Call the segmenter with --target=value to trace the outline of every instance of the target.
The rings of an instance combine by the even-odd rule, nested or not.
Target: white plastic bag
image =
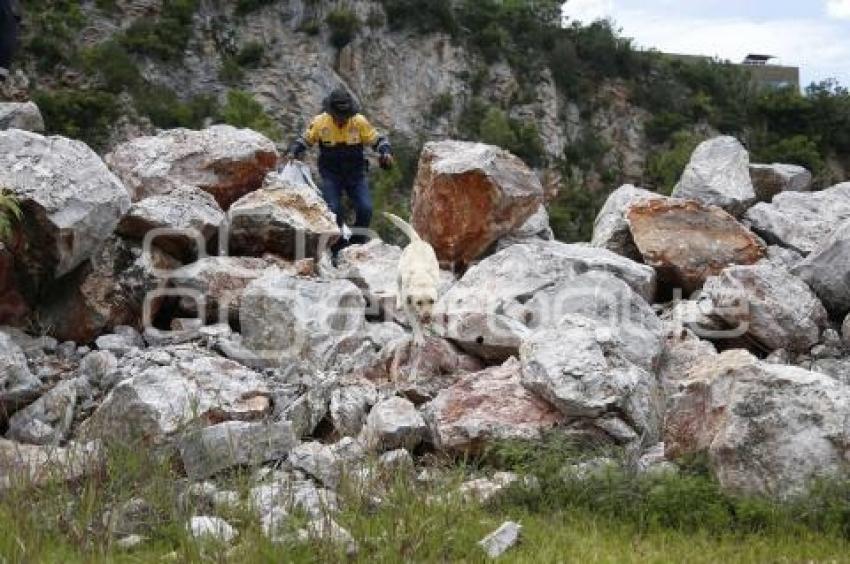
[[[297,185],[307,185],[319,194],[321,192],[312,179],[308,164],[292,159],[278,173],[286,183]],[[352,233],[347,224],[343,224],[342,229],[342,236],[346,241],[350,240]]]

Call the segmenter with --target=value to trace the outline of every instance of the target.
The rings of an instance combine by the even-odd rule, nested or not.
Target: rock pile
[[[250,503],[269,537],[281,539],[293,510],[303,511],[310,520],[297,536],[337,542],[353,554],[358,544],[334,519],[342,477],[367,481],[380,473],[411,472],[425,452],[472,457],[504,439],[539,440],[552,432],[623,447],[641,461],[638,471],[675,468],[677,456],[704,452],[724,489],[782,497],[800,494],[815,477],[846,476],[850,447],[846,417],[850,407],[850,291],[847,284],[850,206],[842,207],[848,184],[812,193],[805,172],[778,165],[750,165],[746,151],[732,138],[715,139],[698,148],[672,198],[627,185],[613,193],[599,215],[591,245],[550,240],[540,181],[520,160],[495,147],[450,141],[429,144],[423,152],[414,193],[413,219],[418,230],[461,275],[443,271],[439,302],[425,343],[414,343],[404,315],[395,309],[399,248],[379,241],[347,249],[334,267],[324,250],[338,235],[335,219],[316,193],[284,183],[272,170],[277,157],[272,143],[256,133],[219,126],[199,132],[176,130],[129,142],[103,161],[79,142],[17,130],[0,131],[0,181],[20,199],[25,217],[0,265],[0,278],[26,305],[15,325],[44,329],[50,336],[37,338],[12,327],[0,327],[1,490],[16,476],[34,486],[51,478],[76,479],[97,466],[102,445],[116,439],[143,448],[172,449],[191,482],[182,497],[206,499],[204,509],[187,524],[194,535],[232,541],[239,532],[215,514],[228,503]],[[248,502],[205,481],[238,467],[259,468]],[[491,497],[521,477],[508,475],[471,482],[462,491]],[[516,540],[518,525],[482,542],[494,554]],[[590,465],[564,471],[586,477],[605,465]]]

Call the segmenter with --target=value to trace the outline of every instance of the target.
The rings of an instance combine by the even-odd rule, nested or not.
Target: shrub
[[[239,64],[234,57],[226,56],[222,58],[222,65],[218,72],[218,76],[221,81],[227,85],[234,86],[240,83],[244,77],[244,72]]]
[[[122,45],[130,52],[152,57],[168,62],[173,62],[181,59],[192,34],[192,21],[198,5],[198,0],[164,0],[160,16],[155,19],[138,19],[125,31],[121,41]]]
[[[568,180],[560,189],[557,198],[549,204],[550,225],[557,240],[568,242],[582,242],[591,240],[594,221],[598,212],[604,204],[608,194],[603,191],[593,191],[573,180]]]
[[[801,165],[809,169],[815,175],[820,174],[824,168],[824,162],[817,143],[812,139],[804,135],[796,135],[789,138],[783,139],[755,151],[754,158],[761,162],[777,162]]]
[[[51,91],[41,91],[34,94],[33,98],[43,114],[47,131],[52,134],[57,134],[83,141],[96,150],[101,150],[106,146],[111,126],[119,115],[118,99],[113,93],[97,90],[60,89]]]
[[[451,113],[454,106],[454,96],[449,92],[444,92],[435,98],[430,105],[429,116],[432,119],[438,119]]]
[[[28,3],[26,12],[27,24],[24,28],[23,51],[36,59],[36,66],[40,72],[48,73],[53,71],[58,64],[71,65],[76,57],[77,33],[85,23],[85,18],[78,2],[71,0],[33,0]]]
[[[143,82],[141,74],[137,66],[122,45],[114,41],[107,41],[83,52],[82,57],[86,71],[98,77],[102,83],[105,90],[114,93],[119,93],[124,90],[132,91],[139,87]]]
[[[536,125],[532,123],[525,123],[509,118],[504,111],[478,98],[474,98],[464,107],[458,122],[458,132],[460,137],[467,140],[478,141],[502,147],[523,159],[529,166],[539,166],[543,164],[545,151]]]
[[[517,137],[505,112],[495,107],[490,107],[479,125],[479,141],[509,149],[517,146]]]
[[[666,141],[676,132],[680,130],[688,124],[689,118],[685,115],[674,112],[662,112],[656,114],[647,122],[645,130],[648,138],[655,143],[662,143]]]
[[[421,140],[411,140],[405,137],[390,135],[396,165],[387,172],[376,167],[370,170],[370,184],[374,207],[376,211],[373,227],[385,241],[395,244],[406,244],[404,235],[399,232],[397,228],[387,221],[380,212],[387,211],[394,213],[402,217],[408,217],[410,212],[408,205],[417,170],[418,161],[421,150],[423,144]]]
[[[235,62],[243,67],[250,68],[256,68],[262,65],[264,59],[265,47],[261,42],[255,41],[251,41],[242,46],[235,56]]]
[[[230,90],[227,95],[227,101],[218,114],[219,119],[225,123],[238,127],[250,128],[261,133],[274,140],[281,140],[281,133],[278,126],[265,112],[263,108],[253,97],[250,93],[238,90]]]
[[[235,13],[240,16],[244,16],[260,9],[268,5],[274,4],[277,0],[237,0],[235,9]]]
[[[0,188],[0,243],[4,242],[9,240],[13,233],[12,229],[13,225],[16,221],[20,221],[22,214],[17,198],[12,194],[8,192],[4,189]]]
[[[646,170],[647,184],[660,193],[670,194],[679,180],[687,165],[694,150],[705,139],[701,136],[685,131],[679,131],[671,137],[671,148],[666,150],[653,153],[648,160]]]
[[[140,114],[147,116],[156,127],[163,128],[170,128],[181,127],[197,129],[202,127],[206,118],[215,116],[217,104],[212,96],[204,95],[198,95],[185,102],[180,99],[174,91],[163,85],[148,85],[143,94],[135,97],[136,107]]]
[[[385,13],[379,8],[372,8],[369,12],[366,22],[367,26],[372,29],[379,29],[383,27],[387,24],[387,19]]]
[[[431,0],[424,2],[417,0],[381,0],[387,17],[387,22],[391,30],[397,31],[408,28],[412,29],[421,34],[439,32],[453,34],[457,32],[457,27],[452,8],[452,0]]]
[[[338,49],[342,49],[352,41],[360,29],[361,23],[356,14],[350,8],[337,8],[328,13],[325,20],[331,31],[330,40],[331,44]]]

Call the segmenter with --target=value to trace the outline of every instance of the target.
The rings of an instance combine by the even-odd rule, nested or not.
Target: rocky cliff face
[[[200,95],[212,95],[223,103],[229,90],[236,88],[249,92],[280,127],[284,139],[297,134],[319,107],[328,90],[343,82],[361,102],[365,112],[381,129],[415,142],[459,136],[459,120],[473,97],[506,109],[508,118],[534,126],[546,162],[563,158],[565,149],[581,144],[592,131],[605,148],[600,170],[616,171],[624,182],[638,182],[643,174],[650,145],[643,130],[649,114],[630,104],[625,86],[609,81],[593,97],[575,102],[557,87],[548,69],[532,79],[520,75],[508,63],[491,63],[447,34],[390,31],[381,1],[357,0],[345,3],[361,22],[359,31],[341,50],[332,45],[331,30],[324,23],[329,13],[338,7],[334,3],[287,0],[264,3],[246,15],[238,13],[237,3],[200,0],[188,26],[188,41],[182,54],[167,63],[151,57],[136,57],[141,76],[148,84],[169,89],[184,101]],[[108,11],[88,2],[80,4],[81,25],[71,39],[81,52],[108,44],[140,21],[157,22],[163,11],[161,0],[116,0]],[[44,69],[33,53],[23,53],[29,84],[20,80],[11,95],[22,98],[29,92],[99,85],[96,69],[81,70],[62,63]],[[153,133],[155,128],[124,94],[121,99],[123,118],[115,119],[104,151],[140,133]],[[259,59],[236,71],[236,78],[227,74],[235,54],[247,45],[261,45]],[[581,179],[592,188],[604,185],[598,173]]]

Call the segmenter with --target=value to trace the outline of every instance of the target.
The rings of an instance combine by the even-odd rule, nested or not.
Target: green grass
[[[257,563],[286,562],[486,562],[477,542],[507,519],[523,524],[522,542],[502,559],[506,562],[850,562],[850,486],[840,483],[818,489],[804,499],[785,504],[724,495],[705,472],[704,460],[683,463],[681,474],[647,478],[613,470],[582,480],[562,478],[563,466],[601,453],[618,457],[618,452],[574,444],[553,435],[543,443],[506,443],[489,450],[481,461],[430,460],[441,471],[438,482],[416,483],[405,473],[383,474],[376,486],[365,487],[345,478],[339,490],[342,510],[334,519],[353,534],[360,548],[356,558],[349,560],[340,548],[322,542],[273,544],[263,536],[257,516],[248,506],[232,508],[218,514],[239,530],[239,537],[231,547],[195,542],[183,528],[190,515],[210,513],[178,504],[179,465],[167,451],[158,452],[129,445],[111,445],[101,472],[70,486],[56,483],[32,491],[20,487],[0,494],[0,562],[146,562],[153,561]],[[144,535],[150,540],[129,552],[118,549],[102,518],[106,509],[140,496],[153,507]],[[463,481],[501,468],[535,472],[539,483],[512,487],[504,495],[482,506],[452,494]],[[253,483],[249,471],[239,471],[216,480],[221,488],[237,491],[244,500]],[[292,533],[307,521],[304,515],[295,514],[285,530]],[[377,491],[383,502],[377,506],[371,501]]]

